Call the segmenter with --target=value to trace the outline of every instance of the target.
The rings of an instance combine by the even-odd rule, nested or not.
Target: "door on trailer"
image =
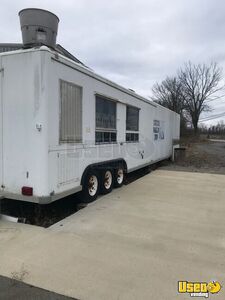
[[[4,70],[2,64],[2,59],[0,56],[0,191],[3,184],[3,93],[2,89],[3,85],[3,79],[4,73],[3,75]]]

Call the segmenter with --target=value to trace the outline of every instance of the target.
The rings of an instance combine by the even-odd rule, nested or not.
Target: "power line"
[[[199,120],[199,122],[203,122],[208,121],[215,119],[220,118],[224,116],[225,116],[225,112],[218,114],[206,117]]]
[[[206,103],[214,101],[221,99],[221,100],[225,100],[224,95],[225,97],[225,94],[219,96],[217,96],[210,98],[204,102]]]
[[[200,124],[202,122],[212,121],[210,120],[218,119],[224,117],[225,117],[225,114],[217,116],[215,116],[207,119],[199,120]]]

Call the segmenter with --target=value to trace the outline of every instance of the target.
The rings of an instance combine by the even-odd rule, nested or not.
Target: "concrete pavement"
[[[209,281],[217,278],[225,286],[225,176],[221,175],[157,170],[126,186],[100,198],[89,206],[48,229],[40,228],[28,225],[0,222],[0,274],[9,277],[14,275],[23,276],[22,280],[30,284],[65,295],[80,299],[95,300],[108,300],[158,299],[162,300],[183,299],[190,299],[190,295],[179,295],[177,291],[177,280],[198,281]],[[211,296],[218,300],[225,298],[225,292],[223,288],[220,294]]]

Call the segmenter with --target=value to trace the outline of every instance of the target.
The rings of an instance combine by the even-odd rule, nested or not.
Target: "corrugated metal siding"
[[[60,142],[63,143],[67,142],[70,143],[78,143],[82,142],[82,88],[74,84],[61,80],[60,81],[61,106],[60,119]]]

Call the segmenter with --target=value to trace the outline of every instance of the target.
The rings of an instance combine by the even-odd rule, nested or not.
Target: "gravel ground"
[[[225,142],[217,141],[211,141],[203,140],[203,141],[191,143],[184,144],[186,151],[185,158],[178,161],[174,163],[168,163],[170,162],[163,163],[162,168],[163,169],[181,171],[199,172],[206,173],[221,174],[225,175]]]

